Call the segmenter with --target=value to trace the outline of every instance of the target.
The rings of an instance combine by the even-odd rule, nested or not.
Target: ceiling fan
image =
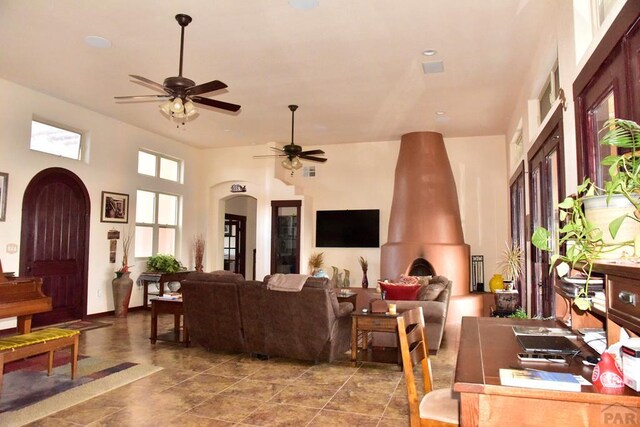
[[[194,103],[201,104],[216,108],[233,112],[237,112],[242,106],[225,102],[206,98],[199,95],[227,88],[226,84],[218,80],[196,85],[194,81],[182,76],[185,27],[192,21],[191,17],[185,14],[179,14],[174,17],[181,28],[181,33],[179,67],[179,75],[174,77],[167,77],[162,85],[139,75],[129,75],[139,84],[164,93],[160,95],[114,96],[115,100],[144,100],[165,99],[169,100],[160,106],[161,111],[169,117],[183,122],[197,113]]]
[[[254,156],[254,158],[277,157],[287,157],[280,163],[284,168],[292,171],[292,176],[294,170],[300,169],[302,166],[301,159],[317,162],[327,162],[327,158],[319,157],[315,155],[325,155],[324,151],[319,149],[303,151],[301,146],[294,143],[294,121],[295,111],[299,108],[296,104],[287,106],[292,113],[291,138],[291,143],[286,145],[281,148],[275,147],[269,147],[273,150],[277,152],[277,154],[269,155],[262,155]]]

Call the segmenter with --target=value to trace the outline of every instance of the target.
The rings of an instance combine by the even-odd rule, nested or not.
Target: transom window
[[[81,132],[36,120],[32,120],[31,132],[30,147],[33,150],[77,160],[81,160],[82,136]]]
[[[141,174],[160,178],[176,182],[180,182],[181,168],[181,161],[166,156],[145,151],[139,149],[138,156],[138,173]]]
[[[550,111],[552,106],[558,97],[560,88],[559,79],[559,69],[557,63],[556,63],[547,80],[543,88],[539,98],[540,116],[540,123],[542,123]]]
[[[145,258],[158,253],[176,255],[176,244],[178,231],[179,213],[179,196],[158,192],[142,190],[137,190],[135,244],[135,257]]]

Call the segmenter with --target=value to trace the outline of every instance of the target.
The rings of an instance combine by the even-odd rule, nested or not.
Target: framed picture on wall
[[[101,222],[122,223],[128,223],[129,195],[127,194],[118,193],[103,191],[102,193],[101,216]]]
[[[6,219],[7,192],[8,184],[8,173],[0,173],[0,221],[5,221]]]

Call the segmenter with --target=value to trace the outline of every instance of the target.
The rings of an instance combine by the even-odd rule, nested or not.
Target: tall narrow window
[[[157,192],[138,190],[136,206],[135,257],[147,257],[159,253],[175,255],[178,224],[179,196]]]
[[[556,64],[549,75],[539,98],[540,116],[540,123],[543,122],[551,110],[551,108],[559,95],[559,66]]]

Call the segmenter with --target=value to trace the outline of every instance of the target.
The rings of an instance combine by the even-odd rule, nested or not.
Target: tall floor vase
[[[129,276],[131,272],[116,272],[116,278],[112,280],[113,295],[115,316],[118,317],[127,317],[129,305],[133,286],[133,281]]]

